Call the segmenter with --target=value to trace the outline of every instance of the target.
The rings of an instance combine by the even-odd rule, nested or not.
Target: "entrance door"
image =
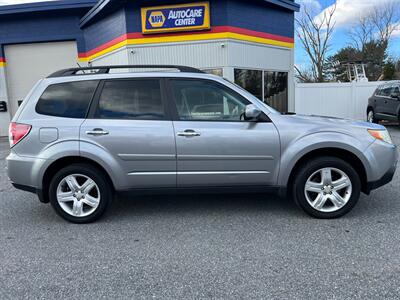
[[[177,187],[210,186],[261,185],[275,185],[280,155],[280,146],[278,133],[273,123],[267,121],[261,122],[251,122],[243,121],[241,117],[249,101],[230,89],[221,84],[208,80],[170,79],[169,84],[172,97],[176,103],[177,119],[174,123],[177,149]]]

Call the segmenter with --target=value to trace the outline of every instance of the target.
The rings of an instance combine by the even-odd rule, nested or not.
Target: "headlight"
[[[390,135],[387,130],[376,130],[368,129],[369,134],[375,138],[384,142],[391,144],[393,144],[392,140],[390,136]]]

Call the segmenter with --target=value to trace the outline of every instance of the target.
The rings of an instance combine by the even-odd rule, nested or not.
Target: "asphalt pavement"
[[[400,299],[400,170],[392,182],[368,196],[363,195],[354,210],[344,217],[334,220],[319,220],[308,217],[290,201],[264,194],[248,195],[196,195],[135,197],[115,201],[109,213],[98,222],[86,225],[78,225],[67,223],[55,214],[49,205],[39,203],[35,195],[14,189],[8,181],[4,168],[8,149],[7,139],[0,139],[0,299],[150,299],[198,299],[202,298],[235,299]],[[400,145],[400,126],[389,126],[395,144]]]

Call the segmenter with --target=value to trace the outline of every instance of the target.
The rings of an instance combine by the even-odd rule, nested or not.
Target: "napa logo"
[[[165,22],[166,19],[162,11],[152,11],[150,15],[148,20],[152,27],[157,28],[159,28],[163,26]]]

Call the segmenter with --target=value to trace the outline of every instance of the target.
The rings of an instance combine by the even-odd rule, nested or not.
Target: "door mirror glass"
[[[257,121],[261,114],[261,110],[258,108],[253,104],[250,104],[246,106],[244,115],[244,119],[248,121]]]

